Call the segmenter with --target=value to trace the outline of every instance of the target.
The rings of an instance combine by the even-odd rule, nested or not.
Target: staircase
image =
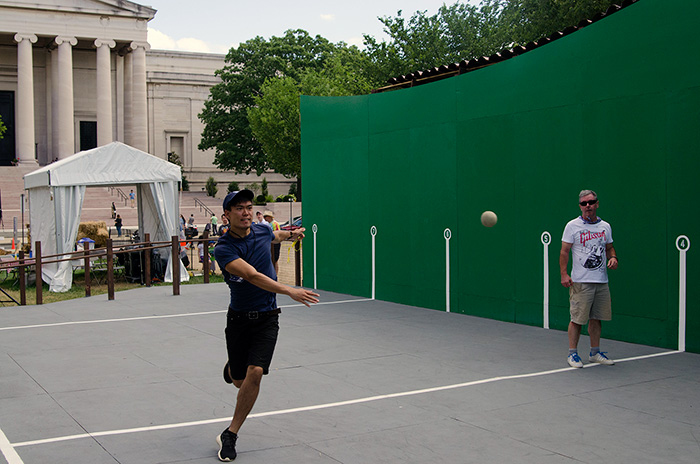
[[[111,203],[115,204],[117,213],[122,217],[123,227],[127,229],[136,229],[138,225],[137,207],[132,208],[129,199],[125,200],[119,194],[117,189],[121,190],[126,197],[134,186],[124,185],[109,187],[87,187],[81,213],[81,222],[96,221],[105,221],[108,227],[113,227],[114,222],[111,218]],[[13,218],[17,217],[17,227],[21,227],[22,214],[21,207],[21,194],[25,197],[24,219],[25,223],[29,223],[29,206],[28,195],[24,188],[24,175],[37,169],[37,167],[3,166],[0,170],[0,189],[2,213],[2,223],[0,223],[0,233],[13,232]],[[182,192],[180,200],[181,204],[180,213],[187,219],[194,214],[196,224],[203,230],[205,224],[209,222],[210,217],[204,209],[195,205],[195,198],[219,215],[221,210],[221,199],[209,197],[203,192]]]
[[[127,197],[133,186],[125,185],[111,187],[90,187],[86,189],[81,216],[81,222],[96,221],[105,221],[108,227],[113,229],[114,222],[111,218],[111,203],[115,203],[117,213],[122,217],[124,229],[138,229],[137,207],[131,208],[130,202],[119,195],[117,188],[121,190]],[[24,216],[25,223],[29,223],[29,206],[27,193],[24,189],[24,175],[37,169],[37,167],[23,167],[17,166],[9,167],[1,166],[0,171],[0,190],[3,221],[0,225],[0,237],[13,231],[13,217],[17,217],[18,228],[21,227],[21,195],[25,194],[25,203]],[[220,217],[223,211],[222,206],[224,191],[218,193],[222,198],[208,197],[204,191],[180,192],[180,213],[187,221],[192,213],[201,233],[206,225],[210,220],[210,216],[203,205]],[[290,215],[290,203],[271,203],[265,206],[256,206],[254,211],[263,211],[267,209],[273,211],[278,222],[282,223],[288,220]],[[301,203],[292,203],[292,213],[295,217],[301,214]]]

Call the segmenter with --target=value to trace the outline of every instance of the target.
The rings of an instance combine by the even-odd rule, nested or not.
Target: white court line
[[[23,462],[15,450],[13,445],[9,441],[0,428],[0,451],[5,458],[9,464],[23,464]]]
[[[247,418],[256,418],[274,416],[301,412],[319,410],[365,403],[387,399],[404,397],[436,392],[449,390],[496,382],[501,381],[536,377],[577,370],[579,368],[567,367],[551,370],[531,373],[502,376],[456,384],[368,397],[350,400],[309,406],[252,414]],[[79,434],[67,436],[21,442],[9,445],[15,448],[27,446],[59,442],[85,438],[90,438],[169,429],[229,422],[231,417],[178,423],[99,432]],[[669,351],[621,359],[614,362],[618,363],[639,360],[680,353],[680,351]],[[586,364],[585,368],[598,366],[601,364]]]
[[[216,314],[228,312],[226,310],[217,310],[219,311],[199,312],[166,315],[144,316],[137,317],[108,319],[99,320],[77,321],[20,326],[4,327],[0,327],[0,331],[40,328],[74,325],[93,324],[116,322],[136,321],[141,320],[162,319]],[[313,306],[346,303],[371,301],[371,299],[353,299],[351,300],[343,300],[327,302],[319,302]],[[281,306],[281,308],[288,308],[306,306],[301,304],[297,304]]]

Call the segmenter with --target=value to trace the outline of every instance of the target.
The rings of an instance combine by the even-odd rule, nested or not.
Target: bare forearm
[[[560,272],[561,276],[568,275],[568,269],[569,253],[564,253],[563,250],[560,254],[559,261],[560,268]]]
[[[281,230],[279,230],[274,232],[274,237],[275,237],[272,243],[277,244],[283,241],[291,239],[292,235],[292,231]]]
[[[280,283],[261,273],[257,272],[243,278],[257,287],[270,292],[281,294],[289,295],[290,287],[286,285]]]

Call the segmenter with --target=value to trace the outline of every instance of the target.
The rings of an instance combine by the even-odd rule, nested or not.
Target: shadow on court
[[[604,339],[602,347],[617,364],[573,369],[566,364],[566,333],[330,293],[322,292],[322,304],[308,309],[280,295],[278,302],[282,308],[280,337],[269,376],[264,378],[259,399],[238,440],[239,462],[262,462],[350,464],[447,462],[452,463],[697,463],[700,455],[700,356]],[[237,391],[220,377],[225,355],[223,332],[228,291],[224,283],[183,287],[179,298],[171,295],[167,286],[118,293],[114,302],[100,296],[38,306],[0,309],[0,463],[217,463],[215,436],[229,425]],[[587,352],[588,337],[582,337],[579,352]]]

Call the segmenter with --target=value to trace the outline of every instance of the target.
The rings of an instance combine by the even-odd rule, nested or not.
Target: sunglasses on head
[[[580,206],[593,205],[599,201],[596,198],[595,200],[591,200],[585,201],[580,202]]]

